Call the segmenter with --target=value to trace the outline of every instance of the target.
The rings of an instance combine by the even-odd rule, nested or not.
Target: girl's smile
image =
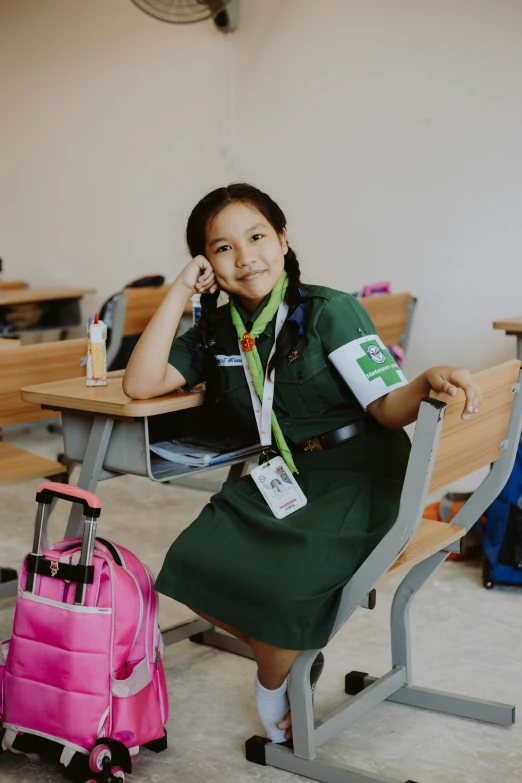
[[[218,285],[230,294],[237,295],[247,311],[253,313],[268,293],[274,288],[284,269],[284,256],[288,249],[285,228],[280,235],[258,210],[244,203],[236,202],[226,207],[208,224],[206,233],[205,256],[212,265]]]

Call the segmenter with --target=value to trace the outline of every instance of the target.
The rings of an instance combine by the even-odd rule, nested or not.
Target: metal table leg
[[[100,478],[107,449],[114,422],[113,418],[100,416],[94,418],[77,486],[88,491],[95,492]],[[82,506],[73,504],[69,517],[65,535],[66,538],[81,536]]]

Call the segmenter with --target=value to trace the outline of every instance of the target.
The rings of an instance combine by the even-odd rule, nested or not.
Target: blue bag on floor
[[[499,495],[486,512],[487,522],[483,542],[485,557],[484,562],[483,583],[486,588],[491,589],[495,583],[502,583],[522,586],[522,440],[519,445],[513,469],[509,479]]]

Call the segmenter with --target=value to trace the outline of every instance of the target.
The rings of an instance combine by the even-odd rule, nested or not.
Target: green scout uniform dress
[[[375,328],[365,310],[352,296],[332,289],[302,284],[306,296],[307,322],[303,334],[296,339],[297,360],[276,368],[274,410],[299,472],[296,477],[308,501],[306,506],[282,520],[277,520],[249,475],[221,489],[203,509],[199,517],[172,543],[156,583],[157,590],[258,640],[285,649],[316,649],[326,646],[333,626],[342,588],[396,520],[410,444],[404,430],[390,430],[380,426],[363,409],[327,357],[332,351],[364,335],[375,335]],[[259,440],[249,391],[242,364],[224,363],[219,369],[222,394],[230,408],[230,431],[252,431],[252,442]],[[330,449],[302,453],[291,446],[360,420],[373,423],[358,435]],[[194,362],[195,336],[192,329],[174,341],[169,359],[191,386],[203,380]],[[213,313],[218,355],[239,356],[238,339],[227,305]],[[264,368],[274,341],[275,316],[256,342]],[[250,316],[240,311],[245,325]],[[255,320],[265,303],[251,319]]]

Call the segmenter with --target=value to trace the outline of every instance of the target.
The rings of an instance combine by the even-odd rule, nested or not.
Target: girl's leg
[[[216,626],[248,644],[250,644],[250,639],[244,634],[238,631],[232,627],[201,612],[194,609],[190,609],[204,619]]]
[[[249,642],[253,652],[258,668],[258,674],[260,683],[267,689],[272,690],[280,687],[286,679],[295,660],[301,651],[293,650],[287,650],[272,646],[254,639],[250,638]]]
[[[249,637],[230,626],[197,610],[192,609],[196,614],[251,646],[258,668],[258,673],[256,677],[256,702],[259,713],[268,738],[276,742],[282,742],[287,738],[291,737],[291,718],[287,693],[287,678],[292,665],[300,652],[295,650],[286,650],[269,645]],[[281,727],[277,726],[281,722]]]
[[[255,687],[256,705],[267,736],[272,742],[283,742],[291,736],[291,721],[287,691],[288,675],[292,665],[299,654],[297,650],[287,650],[271,646],[250,638],[250,642],[258,668]]]

